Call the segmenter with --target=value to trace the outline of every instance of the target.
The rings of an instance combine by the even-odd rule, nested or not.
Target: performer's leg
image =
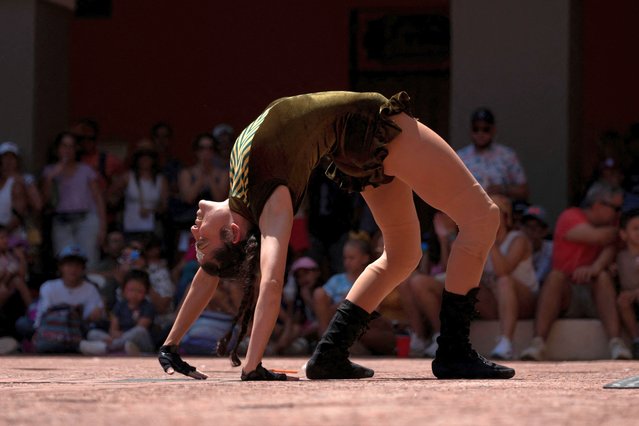
[[[366,189],[362,194],[382,234],[384,243],[384,250],[381,256],[368,266],[356,280],[346,298],[371,313],[391,291],[409,276],[416,268],[422,256],[421,248],[420,227],[416,212],[411,188],[405,183],[399,179],[394,179],[391,183],[375,188]]]
[[[402,128],[402,132],[388,146],[389,154],[384,161],[385,173],[403,180],[427,203],[448,215],[459,226],[459,234],[453,245],[448,263],[445,287],[440,315],[441,327],[436,358],[433,362],[433,373],[439,378],[510,378],[515,374],[514,370],[489,362],[475,352],[469,343],[470,322],[473,315],[479,281],[490,248],[494,242],[499,222],[499,209],[490,199],[449,145],[432,130],[405,114],[393,116],[394,121]]]
[[[351,363],[348,359],[349,354],[348,350],[359,336],[365,331],[369,322],[376,317],[372,312],[386,295],[415,269],[421,257],[419,225],[416,214],[411,190],[402,180],[397,179],[392,182],[377,188],[364,191],[363,195],[370,208],[382,232],[384,240],[384,251],[381,257],[367,267],[357,279],[346,298],[335,314],[306,367],[306,377],[313,379],[362,378],[370,377],[374,374],[373,370]]]
[[[396,176],[408,184],[425,202],[448,215],[459,226],[459,233],[452,247],[448,265],[445,286],[446,290],[458,294],[465,294],[472,288],[478,285],[488,252],[494,242],[499,221],[499,210],[471,174],[450,146],[434,132],[416,120],[404,114],[391,117],[402,128],[402,132],[388,145],[389,154],[384,161],[385,174]]]

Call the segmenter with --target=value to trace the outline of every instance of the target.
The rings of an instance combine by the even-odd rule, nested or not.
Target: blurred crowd
[[[23,171],[19,146],[10,140],[0,144],[0,353],[81,353],[90,355],[154,353],[164,340],[198,267],[191,230],[199,199],[222,201],[229,196],[229,154],[235,137],[234,129],[223,123],[192,138],[190,162],[182,163],[168,153],[175,143],[171,126],[163,121],[152,126],[147,137],[134,143],[124,159],[101,147],[98,122],[82,118],[53,138],[47,164],[36,177]],[[514,149],[497,141],[497,123],[491,110],[479,107],[470,118],[469,143],[457,153],[502,212],[501,224],[482,276],[477,310],[481,319],[499,320],[500,336],[490,354],[492,358],[543,360],[551,327],[558,318],[599,318],[608,334],[611,359],[639,358],[639,123],[631,126],[626,135],[611,133],[604,135],[590,180],[552,224],[544,208],[531,200],[527,176]],[[384,242],[360,194],[343,193],[319,168],[312,175],[304,204],[295,217],[289,251],[288,268],[278,321],[266,355],[309,355],[360,272],[384,251]],[[422,263],[378,307],[379,316],[352,349],[353,354],[433,357],[437,348],[440,306],[448,258],[457,236],[457,225],[443,213],[429,208],[422,215]],[[215,352],[217,341],[228,333],[242,297],[242,288],[231,280],[222,280],[213,299],[181,342],[182,353],[206,356]],[[519,319],[534,319],[534,337],[523,353],[514,353],[512,343]]]

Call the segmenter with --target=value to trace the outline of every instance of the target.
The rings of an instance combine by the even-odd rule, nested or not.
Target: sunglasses
[[[600,201],[600,203],[612,209],[617,213],[621,212],[622,208],[622,207],[623,206],[612,203],[611,203],[607,201]]]
[[[472,128],[472,132],[475,133],[490,133],[492,129],[492,127],[490,126],[473,126]]]
[[[93,136],[76,135],[78,134],[74,135],[74,136],[78,142],[81,142],[85,140],[91,141],[95,141],[97,137]]]

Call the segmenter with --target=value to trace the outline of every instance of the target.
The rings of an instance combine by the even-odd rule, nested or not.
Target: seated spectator
[[[213,128],[212,135],[215,141],[216,152],[217,154],[214,161],[218,167],[229,170],[229,165],[231,152],[235,139],[235,133],[233,128],[228,124],[224,123],[220,123]]]
[[[531,318],[534,314],[536,299],[539,287],[532,260],[532,244],[522,231],[512,229],[512,203],[508,198],[498,195],[492,195],[493,200],[500,209],[501,213],[501,220],[496,236],[496,240],[489,253],[480,284],[477,309],[482,319],[499,319],[501,336],[491,353],[491,357],[499,359],[513,359],[512,342],[518,318]]]
[[[161,121],[153,124],[150,131],[150,135],[154,145],[155,150],[158,154],[158,164],[160,172],[166,180],[168,189],[167,208],[164,213],[158,218],[162,224],[163,237],[166,243],[167,257],[172,265],[177,259],[175,251],[177,247],[176,242],[180,230],[177,225],[183,225],[182,222],[188,218],[179,216],[185,212],[182,210],[185,205],[180,201],[180,197],[178,185],[178,177],[183,164],[172,154],[172,150],[176,145],[173,139],[173,129],[169,123]],[[188,207],[186,212],[188,215]]]
[[[541,206],[531,205],[525,209],[521,218],[521,229],[527,236],[532,243],[533,253],[533,263],[538,282],[543,283],[551,269],[552,263],[552,240],[547,239],[549,230],[546,212]]]
[[[78,245],[87,256],[89,268],[93,268],[99,259],[99,248],[106,234],[106,216],[103,197],[98,185],[98,176],[90,167],[77,161],[78,152],[74,136],[69,133],[61,133],[55,138],[55,151],[57,155],[57,161],[46,166],[43,172],[43,198],[52,205],[54,212],[52,227],[52,238],[54,252],[58,253],[65,247],[69,245]]]
[[[436,212],[433,218],[433,226],[440,249],[439,262],[431,267],[429,273],[418,271],[410,276],[405,283],[399,287],[409,319],[411,342],[411,354],[433,358],[438,348],[437,339],[439,337],[440,325],[439,315],[448,259],[452,243],[455,239],[458,231],[456,224],[447,216],[441,212]],[[431,333],[426,333],[429,327]],[[430,344],[426,344],[430,339]]]
[[[332,275],[343,272],[343,247],[349,232],[352,228],[352,219],[354,215],[354,196],[340,189],[338,185],[327,177],[323,171],[324,167],[318,167],[312,173],[308,185],[307,193],[308,209],[308,228],[311,246],[308,255],[313,258],[319,263],[324,281]]]
[[[179,199],[172,200],[169,212],[173,223],[178,233],[177,252],[178,257],[188,250],[188,246],[191,236],[190,228],[198,208],[197,203],[202,199],[217,201],[223,201],[228,197],[229,185],[229,176],[228,169],[217,167],[214,160],[216,156],[214,138],[208,133],[203,133],[195,137],[192,146],[195,157],[195,164],[190,167],[182,168],[178,177]]]
[[[146,299],[150,286],[149,276],[146,272],[138,269],[131,269],[125,277],[122,289],[122,299],[117,301],[110,314],[110,327],[108,333],[99,329],[90,330],[87,335],[88,342],[81,342],[79,348],[82,353],[88,355],[101,355],[110,352],[120,352],[124,350],[127,355],[137,355],[141,352],[148,353],[153,352],[155,348],[149,331],[154,317],[154,310],[152,304]]]
[[[339,304],[345,299],[355,280],[363,271],[370,262],[371,258],[371,248],[366,233],[351,233],[343,248],[343,267],[345,272],[332,276],[327,283],[315,290],[313,295],[314,303],[314,309],[318,319],[318,332],[320,336],[324,333]],[[384,355],[391,354],[395,347],[395,338],[392,326],[388,320],[383,317],[379,317],[370,322],[370,329],[360,338],[360,342],[366,350],[374,354]]]
[[[196,257],[195,241],[192,237],[189,242],[188,248],[173,268],[171,272],[172,281],[177,284],[174,296],[174,305],[177,306],[180,304],[196,273],[199,268],[199,264]]]
[[[133,269],[146,269],[146,262],[142,254],[142,245],[136,241],[131,241],[121,250],[115,266],[111,273],[102,275],[104,278],[104,282],[98,285],[98,289],[104,301],[107,311],[111,310],[118,299],[121,299],[121,289],[126,275]],[[93,275],[89,275],[92,281],[96,281]]]
[[[35,320],[32,325],[35,332],[34,340],[36,352],[45,353],[55,353],[78,352],[83,329],[89,328],[90,323],[102,319],[104,314],[104,308],[102,300],[95,286],[86,281],[84,277],[87,257],[78,246],[67,246],[58,255],[60,278],[48,281],[41,285]],[[68,329],[60,329],[61,324],[68,325]],[[79,313],[79,317],[75,317],[76,308]]]
[[[158,122],[152,125],[150,132],[151,139],[154,145],[154,149],[158,155],[158,164],[162,175],[166,178],[170,194],[177,194],[178,190],[177,184],[178,176],[181,165],[178,159],[171,155],[171,148],[173,144],[173,130],[170,124],[166,122]]]
[[[106,277],[111,276],[117,266],[119,259],[126,244],[124,234],[118,230],[113,230],[108,233],[102,248],[102,258],[91,271],[92,273],[96,273]]]
[[[131,168],[114,180],[114,190],[123,195],[124,207],[122,222],[122,228],[128,239],[146,240],[154,235],[161,236],[161,222],[156,220],[157,216],[164,212],[167,206],[169,193],[167,181],[160,172],[158,162],[158,157],[153,144],[150,140],[141,140],[136,145],[131,162]]]
[[[30,293],[26,283],[26,269],[27,267],[24,253],[21,248],[12,248],[9,244],[9,236],[8,229],[0,224],[0,307],[15,293],[19,295],[25,308],[32,302]]]
[[[344,245],[343,252],[343,267],[345,272],[333,275],[324,285],[315,289],[313,293],[314,309],[318,319],[318,334],[321,336],[325,331],[339,304],[345,299],[355,280],[364,270],[371,260],[371,250],[370,245],[367,240],[356,234],[350,234],[348,239]]]
[[[147,242],[144,249],[143,255],[151,285],[148,295],[152,303],[157,314],[156,323],[163,325],[172,321],[174,312],[173,298],[175,293],[175,286],[171,278],[166,259],[162,255],[162,241],[155,236]]]
[[[528,200],[528,188],[526,176],[517,156],[513,149],[494,141],[496,130],[495,118],[492,112],[486,108],[479,108],[471,115],[471,135],[472,143],[458,151],[458,155],[482,187],[490,194],[500,194],[514,200]]]
[[[313,293],[320,284],[320,274],[319,266],[311,257],[301,257],[294,261],[290,268],[287,282],[283,292],[283,301],[271,349],[275,353],[286,355],[295,355],[310,354],[311,343],[320,339],[317,330],[317,321],[313,306]]]
[[[625,191],[624,202],[624,211],[639,208],[639,121],[630,126],[630,130],[625,142],[625,155],[626,163],[624,167],[624,181],[622,185]]]
[[[20,218],[26,213],[27,200],[25,196],[25,188],[24,181],[20,176],[16,176],[14,171],[7,167],[8,162],[17,154],[17,146],[11,142],[5,142],[0,147],[0,225],[4,226],[10,234],[18,236],[22,228],[22,224]]]
[[[242,297],[242,288],[240,284],[231,280],[222,279],[219,283],[216,292],[203,312],[189,329],[182,340],[180,346],[180,352],[192,355],[214,355],[219,341],[226,336],[232,326],[234,317],[237,313]],[[233,345],[236,337],[236,330],[232,330],[229,339],[228,344]],[[188,286],[186,290],[188,293]]]
[[[215,142],[212,136],[208,134],[200,134],[194,139],[192,148],[195,153],[196,162],[193,166],[183,169],[180,173],[178,182],[183,201],[194,206],[201,199],[220,201],[224,200],[228,197],[229,178],[227,169],[216,167],[214,161],[216,155],[215,146]]]
[[[639,315],[639,208],[623,212],[620,223],[620,235],[625,244],[625,248],[618,253],[616,260],[617,264],[620,288],[620,292],[617,299],[617,303],[622,323],[630,336],[633,340],[632,347],[632,354],[634,359],[639,359],[639,326],[637,322]]]
[[[9,246],[9,233],[7,228],[0,224],[0,354],[10,353],[18,349],[18,342],[14,337],[18,337],[15,330],[15,322],[24,314],[27,307],[31,304],[32,298],[26,283],[26,262],[24,254],[21,249],[14,249]]]
[[[37,248],[42,242],[42,234],[40,228],[39,214],[42,208],[42,198],[33,175],[22,172],[19,150],[17,145],[13,142],[8,141],[0,144],[0,176],[3,176],[8,182],[12,179],[16,183],[11,189],[17,192],[16,196],[24,200],[16,199],[13,195],[10,203],[5,203],[4,199],[0,203],[5,205],[0,210],[11,209],[15,217],[13,219],[18,219],[19,238],[24,238],[29,246],[29,252],[35,254]],[[1,216],[7,213],[0,213]],[[20,193],[23,189],[24,193]]]
[[[111,225],[114,221],[120,209],[120,195],[113,191],[113,179],[123,171],[123,165],[120,158],[100,148],[99,143],[99,124],[95,119],[89,118],[82,118],[71,124],[70,131],[75,138],[78,145],[79,160],[93,169],[96,174],[98,186],[103,197],[105,208],[106,226]]]
[[[622,189],[599,182],[594,184],[588,191],[581,207],[568,208],[558,218],[553,240],[553,254],[552,269],[540,290],[534,324],[534,336],[530,346],[521,353],[521,359],[540,360],[545,357],[545,341],[555,320],[559,317],[599,317],[610,339],[609,344],[612,359],[629,359],[632,355],[620,337],[620,327],[616,301],[616,292],[613,280],[608,269],[615,255],[618,230],[616,225],[623,200]]]

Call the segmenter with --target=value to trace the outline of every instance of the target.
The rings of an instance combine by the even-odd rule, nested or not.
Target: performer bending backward
[[[309,379],[350,379],[373,377],[374,371],[349,361],[349,348],[366,328],[378,304],[415,269],[421,257],[420,228],[412,196],[413,191],[434,208],[442,211],[456,222],[460,230],[450,255],[441,310],[441,327],[438,350],[432,365],[433,374],[440,379],[470,378],[483,379],[505,379],[514,376],[515,370],[488,361],[474,351],[469,342],[469,330],[482,270],[499,224],[499,210],[445,141],[411,115],[408,94],[401,92],[388,99],[377,93],[325,92],[288,97],[276,100],[240,134],[232,150],[229,199],[223,202],[200,201],[193,230],[200,267],[159,355],[160,364],[168,374],[179,372],[200,380],[207,377],[179,357],[177,348],[180,340],[211,299],[221,278],[241,277],[244,287],[244,298],[235,321],[241,325],[240,335],[230,352],[234,365],[241,365],[236,350],[253,317],[251,337],[241,376],[242,380],[288,380],[287,376],[262,368],[261,360],[278,315],[284,278],[287,252],[294,214],[304,195],[309,175],[324,156],[331,162],[325,173],[347,191],[361,191],[382,233],[385,244],[383,255],[364,270],[337,311],[307,364],[306,374]],[[230,331],[218,346],[218,354],[226,354]],[[253,287],[259,276],[259,292]]]

